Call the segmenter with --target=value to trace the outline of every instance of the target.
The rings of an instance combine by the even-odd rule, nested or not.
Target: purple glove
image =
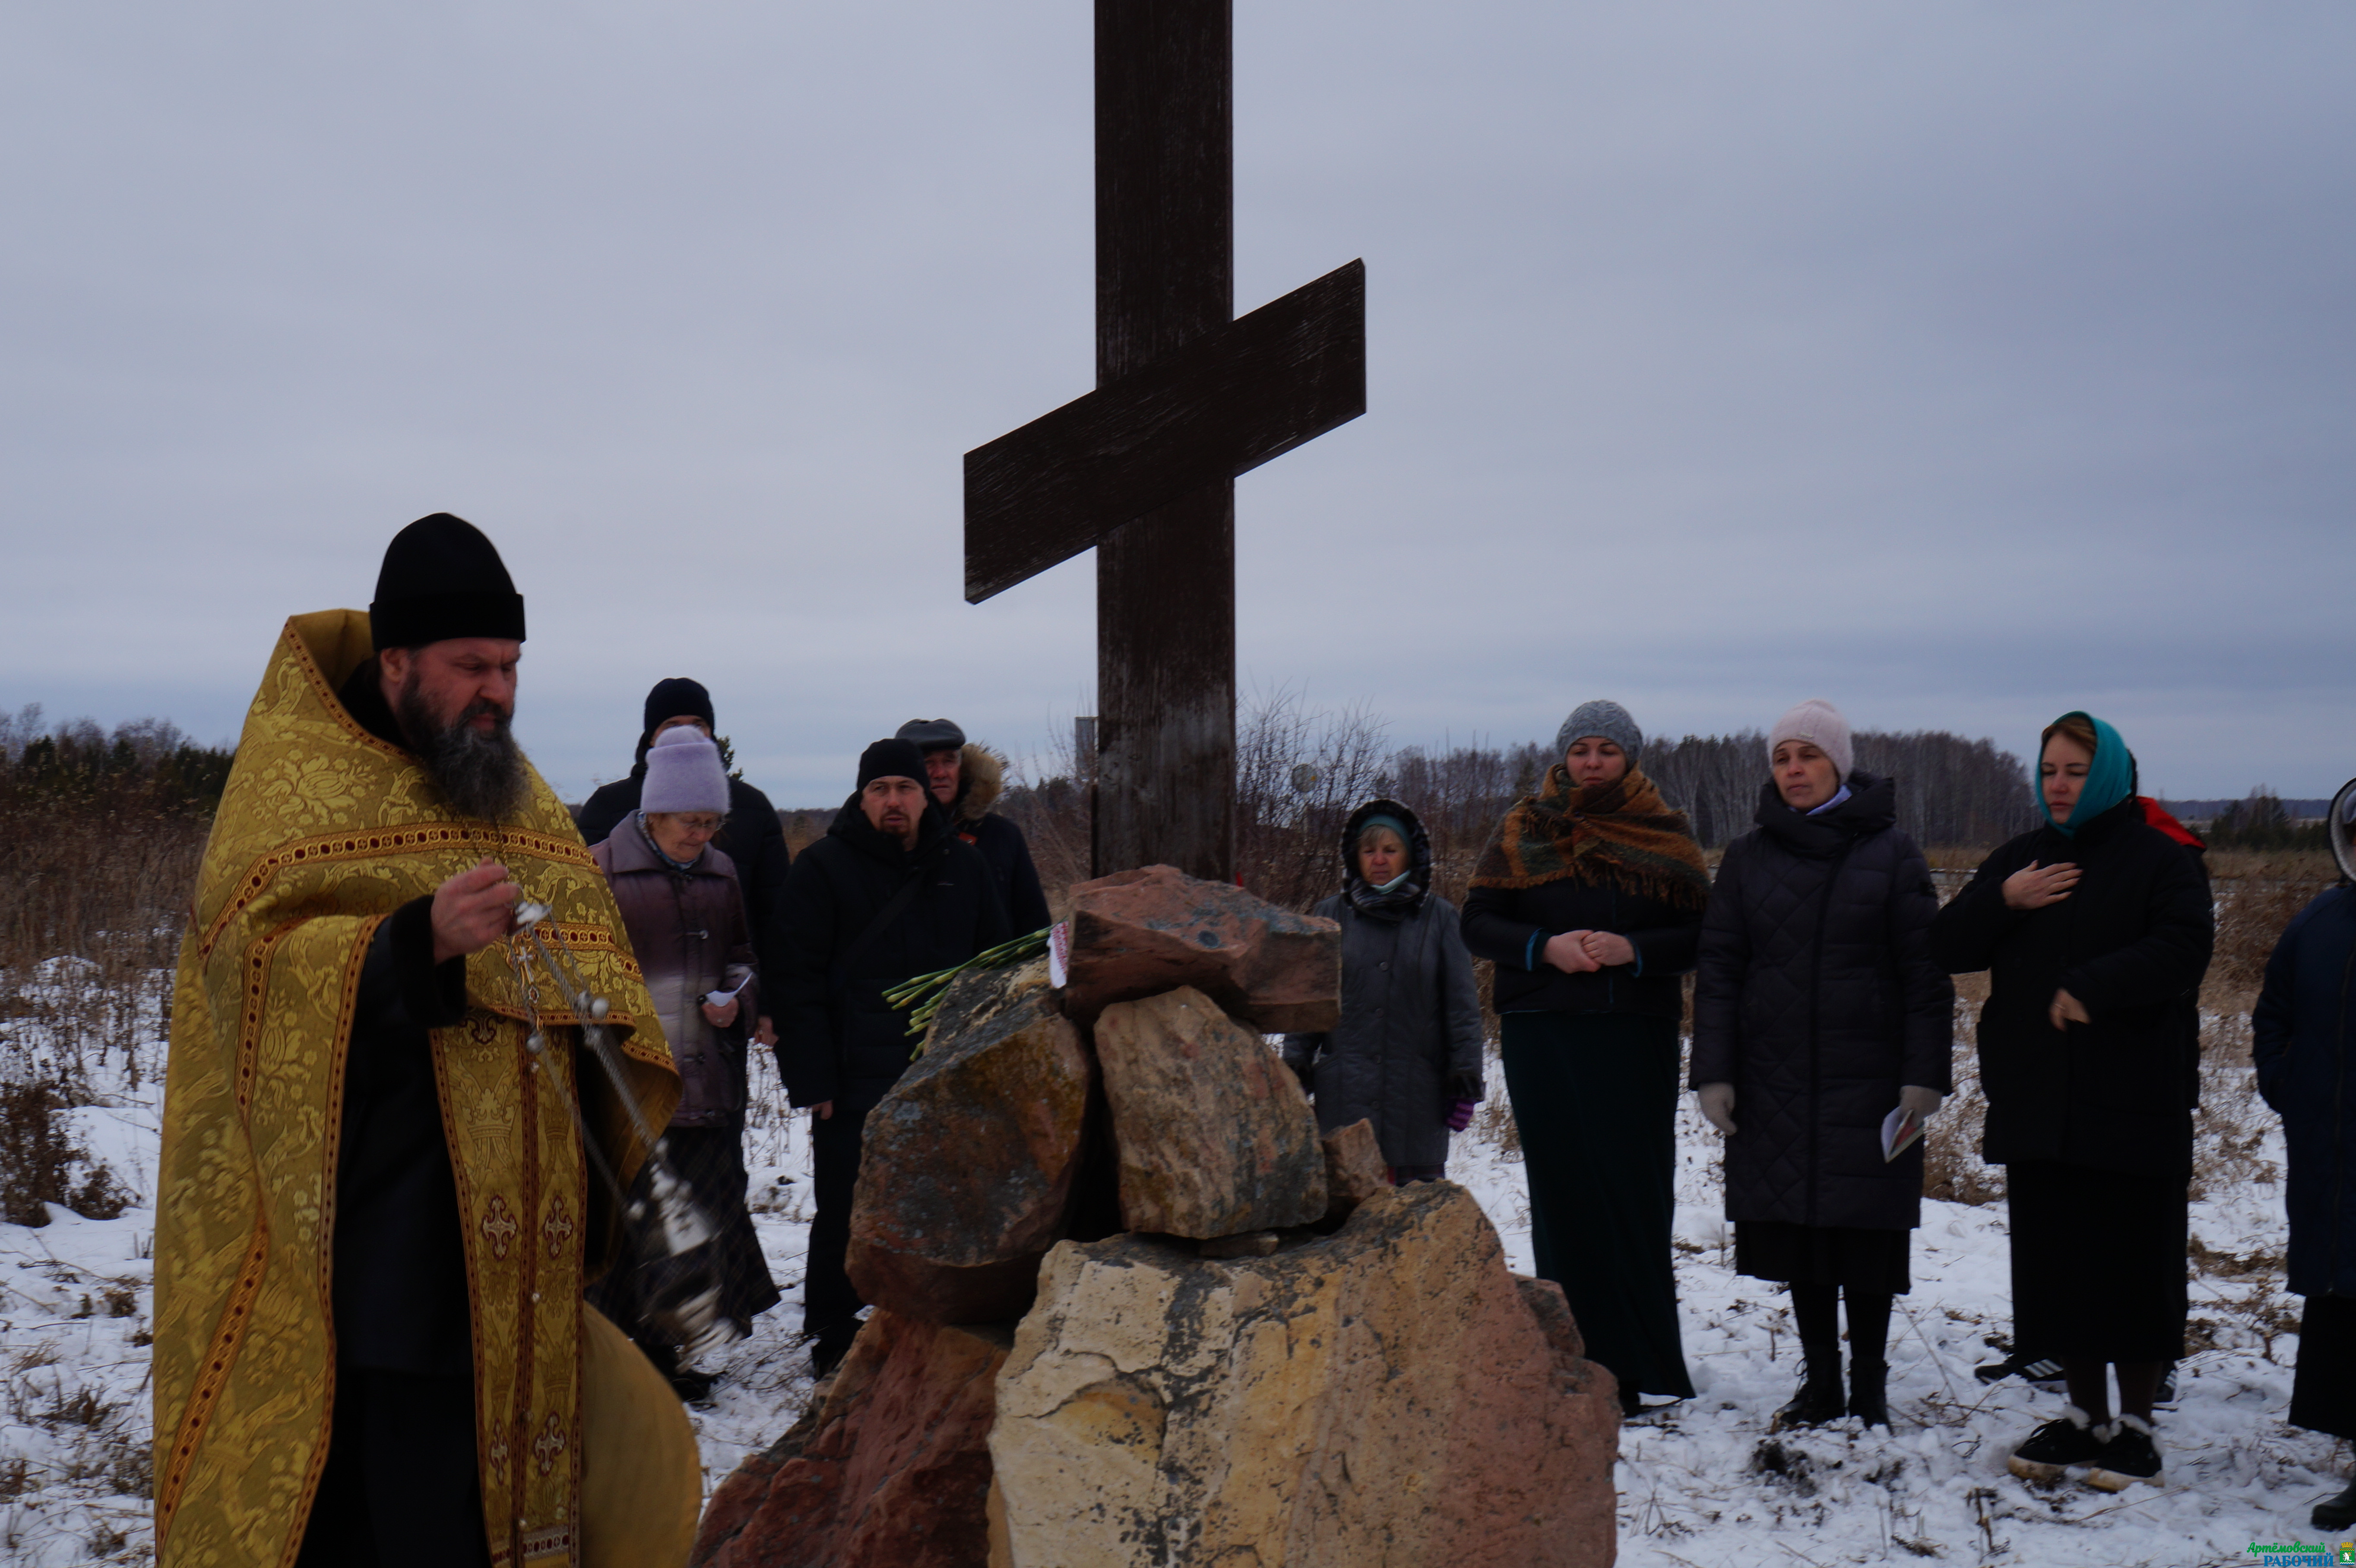
[[[1447,1117],[1447,1125],[1451,1132],[1462,1132],[1469,1126],[1478,1102],[1469,1099],[1458,1099],[1453,1104]]]

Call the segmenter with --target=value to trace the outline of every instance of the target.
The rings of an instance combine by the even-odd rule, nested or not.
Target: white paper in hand
[[[1922,1119],[1901,1105],[1890,1113],[1881,1125],[1881,1143],[1885,1162],[1892,1161],[1921,1137],[1924,1129]]]

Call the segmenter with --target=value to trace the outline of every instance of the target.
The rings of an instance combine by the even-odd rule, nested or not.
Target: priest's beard
[[[521,804],[526,793],[525,761],[510,732],[509,715],[485,698],[471,703],[447,725],[441,724],[423,696],[414,669],[400,692],[395,712],[402,729],[454,810],[462,816],[493,821],[504,820]],[[488,734],[474,729],[474,718],[489,714],[496,722]]]

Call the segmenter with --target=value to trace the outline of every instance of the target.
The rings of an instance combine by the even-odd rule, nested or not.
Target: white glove
[[[1730,1082],[1701,1084],[1696,1092],[1699,1109],[1711,1125],[1724,1135],[1732,1136],[1738,1131],[1731,1114],[1736,1101],[1735,1088]]]
[[[1901,1108],[1926,1120],[1939,1110],[1944,1101],[1943,1093],[1926,1087],[1909,1085],[1901,1087]]]

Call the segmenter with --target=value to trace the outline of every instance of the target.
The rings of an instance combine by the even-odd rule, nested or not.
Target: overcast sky
[[[2314,3],[1498,5],[1243,0],[1237,6],[1237,311],[1359,256],[1368,264],[1369,413],[1238,484],[1239,661],[1248,683],[1380,712],[1398,742],[1543,737],[1582,699],[1616,697],[1655,735],[1762,726],[1800,697],[1828,696],[1861,728],[1954,728],[2028,752],[2041,723],[2078,706],[2114,720],[2166,793],[2328,795],[2356,763],[2356,5]],[[408,0],[396,5],[17,4],[0,10],[1,708],[173,720],[208,740],[231,736],[287,613],[368,602],[385,539],[416,515],[455,510],[498,542],[530,606],[519,734],[568,796],[627,770],[646,688],[674,673],[704,679],[751,777],[785,805],[840,800],[860,746],[913,715],[950,714],[978,738],[1031,753],[1090,706],[1094,571],[1087,556],[975,609],[961,599],[961,453],[1088,389],[1093,368],[1090,7],[1078,2],[880,5]]]

